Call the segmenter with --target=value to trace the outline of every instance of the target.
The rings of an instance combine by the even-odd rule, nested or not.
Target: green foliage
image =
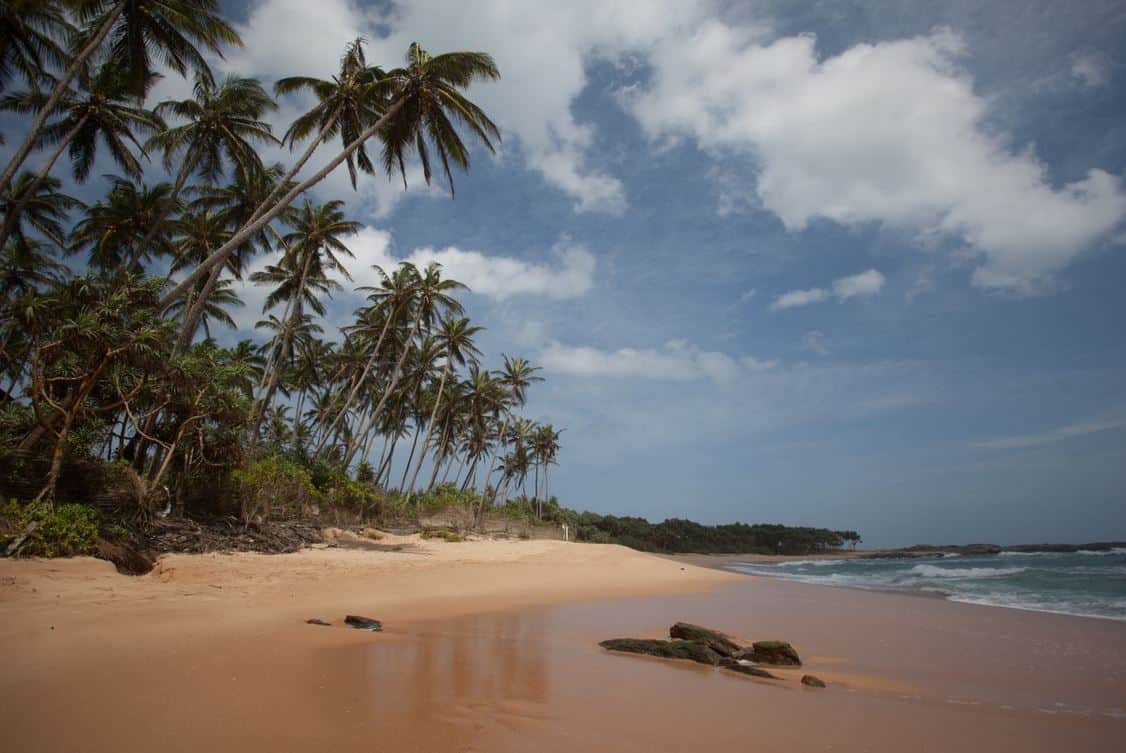
[[[0,511],[0,536],[6,542],[24,533],[31,525],[35,526],[21,549],[22,554],[51,557],[89,554],[93,552],[98,534],[98,512],[89,506],[78,504],[59,504],[53,509],[45,503],[34,502],[24,506],[11,499]]]
[[[683,519],[669,519],[655,525],[642,518],[606,516],[585,512],[575,518],[577,540],[599,543],[616,543],[644,551],[671,553],[748,553],[801,555],[838,549],[848,544],[859,543],[860,537],[856,532],[804,527],[791,527],[774,524],[733,524],[710,526]]]
[[[364,460],[358,464],[355,474],[355,480],[360,483],[369,484],[374,481],[374,470],[371,464],[368,461]]]
[[[310,471],[293,461],[278,455],[269,455],[255,460],[245,467],[234,470],[232,476],[236,484],[241,514],[244,521],[276,519],[293,519],[309,514],[312,508],[323,500],[323,493],[314,485]]]
[[[423,539],[438,539],[452,543],[456,543],[464,541],[464,537],[455,532],[442,530],[425,530],[419,535]]]

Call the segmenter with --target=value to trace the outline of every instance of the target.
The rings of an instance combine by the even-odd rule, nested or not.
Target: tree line
[[[265,456],[282,456],[410,497],[445,485],[480,492],[499,505],[515,495],[548,497],[548,469],[556,462],[561,432],[519,415],[541,370],[521,357],[504,355],[501,369],[485,369],[475,339],[482,329],[466,318],[459,297],[467,288],[436,265],[376,268],[379,284],[357,289],[364,301],[336,341],[326,337],[326,301],[351,280],[349,239],[360,227],[340,201],[316,201],[308,192],[343,164],[355,188],[360,173],[406,180],[408,161],[417,161],[427,184],[436,176],[454,193],[454,172],[470,168],[469,141],[493,152],[501,133],[486,113],[464,94],[471,84],[500,77],[493,59],[484,52],[458,51],[433,55],[415,42],[397,68],[368,63],[362,38],[347,45],[331,78],[294,75],[268,88],[255,78],[217,77],[207,61],[243,44],[215,0],[17,0],[0,5],[0,109],[20,124],[0,179],[0,447],[18,473],[40,467],[33,498],[52,505],[67,462],[96,460],[128,467],[143,508],[189,498],[192,487]],[[234,284],[243,279],[268,289],[258,335],[225,347],[214,338],[217,328],[235,328],[234,310],[244,305]],[[313,104],[279,135],[266,120],[282,96]],[[187,99],[151,101],[163,70],[194,83]],[[86,202],[63,191],[65,172],[79,185],[103,174],[104,195]],[[278,145],[290,149],[290,164],[271,164],[262,154]],[[266,254],[275,261],[250,274],[250,260]]]

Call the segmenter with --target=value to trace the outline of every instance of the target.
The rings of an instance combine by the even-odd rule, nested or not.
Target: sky
[[[456,199],[412,169],[408,189],[383,177],[362,176],[355,192],[341,170],[316,190],[316,199],[341,198],[364,228],[351,240],[354,285],[372,284],[371,264],[436,261],[474,291],[464,299],[491,367],[504,352],[541,364],[546,381],[530,390],[527,415],[564,429],[550,490],[568,507],[617,514],[858,529],[868,546],[987,541],[1001,543],[1126,539],[1126,295],[1126,57],[1126,7],[1118,2],[848,0],[726,3],[719,0],[417,1],[392,4],[346,0],[222,2],[246,45],[214,63],[220,71],[273,81],[287,75],[330,76],[347,41],[364,36],[368,61],[392,67],[416,39],[433,53],[468,48],[493,54],[503,78],[469,91],[504,133],[496,155],[475,147],[470,173],[456,176]],[[361,298],[345,290],[330,304],[330,321],[345,323]],[[247,285],[243,327],[257,321],[266,291]],[[279,134],[309,102],[288,98],[272,119]],[[171,75],[158,85],[157,97],[186,97],[189,84]]]

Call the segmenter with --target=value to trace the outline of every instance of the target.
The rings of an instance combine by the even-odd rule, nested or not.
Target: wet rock
[[[734,657],[738,659],[747,659],[757,663],[781,666],[801,666],[801,661],[797,652],[788,642],[773,640],[759,641],[753,643],[749,651],[744,651]]]
[[[767,671],[749,664],[746,664],[734,659],[722,659],[720,665],[722,668],[746,675],[756,677],[768,679],[781,679]]]
[[[306,620],[306,624],[324,626],[331,626],[331,623],[325,621],[318,618],[311,618]]]
[[[678,622],[671,627],[669,633],[671,638],[696,642],[704,645],[723,657],[731,657],[743,649],[722,633],[701,626],[688,623]]]
[[[722,657],[714,651],[701,643],[681,640],[668,641],[651,639],[620,638],[602,641],[599,645],[609,650],[647,655],[673,659],[683,659],[714,666],[718,664]]]
[[[367,527],[362,530],[362,537],[375,541],[379,541],[383,538],[383,534],[371,527]]]
[[[801,679],[801,683],[806,686],[818,688],[825,688],[826,686],[825,682],[818,678],[812,675],[803,675]]]
[[[345,621],[346,624],[354,628],[374,632],[378,632],[382,631],[382,625],[381,621],[375,619],[353,615],[347,615]]]

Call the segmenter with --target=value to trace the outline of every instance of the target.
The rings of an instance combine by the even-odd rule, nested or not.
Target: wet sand
[[[1126,737],[1126,624],[737,576],[611,547],[535,542],[463,544],[425,543],[406,553],[318,551],[273,557],[247,555],[167,558],[161,572],[131,580],[92,560],[0,563],[0,728],[10,749],[33,751],[323,750],[402,751],[628,751],[735,750],[1118,751]],[[661,635],[677,619],[713,625],[744,639],[785,638],[807,659],[803,670],[782,670],[783,681],[753,680],[704,667],[610,654],[595,644],[605,637]],[[380,634],[304,625],[304,618],[318,616],[338,622],[349,611],[384,619],[387,632]],[[831,683],[826,690],[805,689],[796,681],[806,671]]]

